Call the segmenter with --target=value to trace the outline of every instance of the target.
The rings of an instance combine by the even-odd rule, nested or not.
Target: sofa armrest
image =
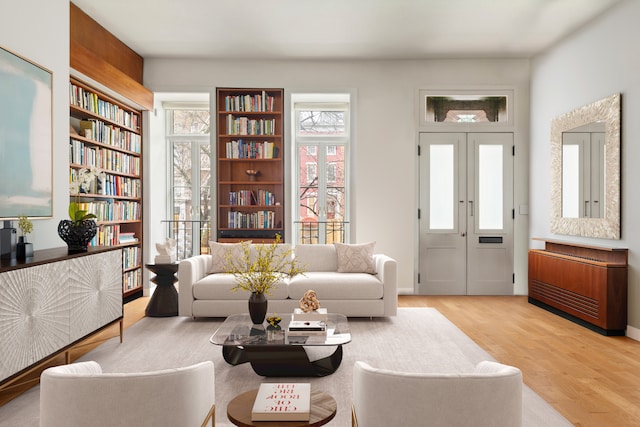
[[[211,268],[212,259],[210,255],[197,255],[180,261],[178,273],[178,287],[179,291],[178,296],[178,310],[180,316],[192,316],[193,291],[192,290],[193,284],[207,275]]]
[[[383,254],[374,254],[373,256],[376,273],[378,278],[383,284],[384,314],[386,316],[393,316],[397,315],[398,298],[397,285],[397,263],[395,259]]]

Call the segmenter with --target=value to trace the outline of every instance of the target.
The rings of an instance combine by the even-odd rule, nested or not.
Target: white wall
[[[353,193],[352,242],[377,241],[376,250],[397,258],[400,291],[407,294],[413,291],[415,272],[415,244],[417,240],[417,172],[416,163],[418,90],[422,88],[449,89],[498,86],[514,88],[518,96],[516,108],[518,132],[516,139],[518,158],[516,162],[516,206],[528,204],[527,144],[529,92],[529,60],[453,60],[407,61],[231,61],[146,59],[144,85],[155,92],[211,92],[214,100],[215,87],[284,87],[286,92],[292,89],[314,91],[353,90],[357,93],[356,138],[353,154]],[[526,293],[526,258],[528,217],[522,216],[516,218],[516,288],[518,293]],[[164,218],[150,218],[154,223]],[[157,184],[153,181],[154,193]]]
[[[640,206],[640,194],[637,190],[640,174],[637,162],[640,157],[640,121],[636,119],[640,114],[640,57],[637,53],[637,42],[640,38],[640,28],[636,19],[640,16],[640,1],[625,1],[587,27],[544,54],[533,59],[531,73],[531,183],[530,236],[535,237],[551,237],[598,245],[627,247],[629,251],[629,303],[628,324],[636,329],[640,327],[640,225],[636,219]],[[604,240],[552,235],[550,229],[550,123],[554,117],[615,93],[622,93],[622,187],[621,200],[622,240]]]
[[[22,0],[12,2],[4,1],[1,7],[0,20],[0,46],[40,65],[53,72],[53,219],[34,220],[34,230],[28,237],[35,250],[66,246],[57,234],[57,223],[67,217],[69,199],[68,176],[69,157],[68,153],[69,129],[69,0]],[[3,181],[0,185],[12,185]],[[0,145],[7,142],[0,139]]]

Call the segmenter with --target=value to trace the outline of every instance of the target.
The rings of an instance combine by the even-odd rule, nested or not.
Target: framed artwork
[[[0,219],[11,219],[24,215],[30,217],[52,217],[52,197],[53,193],[52,154],[53,137],[52,124],[52,72],[0,46]]]

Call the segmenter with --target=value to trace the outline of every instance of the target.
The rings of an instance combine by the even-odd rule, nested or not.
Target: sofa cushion
[[[210,241],[209,243],[212,260],[211,267],[208,273],[218,273],[225,272],[229,252],[233,258],[239,261],[243,260],[242,243],[222,243]]]
[[[375,241],[370,243],[360,244],[352,244],[334,243],[337,255],[337,271],[341,273],[364,273],[375,274],[375,267],[373,261],[373,253],[375,245]]]
[[[218,273],[208,275],[193,284],[192,290],[194,299],[215,300],[249,300],[250,292],[242,290],[232,291],[232,289],[237,283],[234,275],[227,273]],[[278,282],[267,296],[267,299],[271,298],[276,299],[286,299],[288,296],[288,289],[286,279]]]
[[[336,272],[338,264],[335,247],[330,244],[299,244],[294,247],[295,259],[299,266],[308,272]]]
[[[289,298],[299,300],[307,290],[311,289],[316,291],[321,304],[323,300],[354,300],[381,299],[383,296],[383,284],[376,276],[366,273],[356,273],[348,274],[333,272],[307,272],[303,275],[299,275],[292,277],[289,281]]]

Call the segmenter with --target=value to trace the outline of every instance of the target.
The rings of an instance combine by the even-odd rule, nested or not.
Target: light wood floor
[[[499,362],[519,367],[523,373],[525,383],[578,427],[640,426],[640,342],[624,337],[605,337],[528,303],[526,297],[424,296],[399,296],[399,307],[435,307]],[[125,305],[125,328],[143,317],[148,298],[141,298]]]
[[[640,426],[640,342],[624,337],[605,337],[528,303],[526,297],[504,297],[400,296],[399,306],[420,306],[436,308],[499,362],[516,366],[522,370],[525,383],[561,413],[576,426]]]

